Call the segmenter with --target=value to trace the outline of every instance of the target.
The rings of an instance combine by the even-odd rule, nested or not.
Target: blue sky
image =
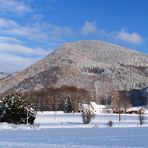
[[[147,19],[148,11],[147,7],[148,5],[148,0],[0,0],[0,67],[0,71],[11,72],[18,71],[34,63],[38,60],[46,56],[55,48],[66,42],[81,40],[102,40],[118,44],[124,46],[128,48],[132,48],[147,54],[148,52],[147,48],[148,44],[148,23]]]

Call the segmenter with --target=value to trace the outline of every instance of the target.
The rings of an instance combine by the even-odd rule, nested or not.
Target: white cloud
[[[4,53],[15,54],[20,54],[26,56],[26,55],[31,56],[41,56],[39,57],[47,55],[49,52],[45,50],[37,48],[35,49],[24,46],[20,44],[16,44],[15,42],[15,44],[7,43],[0,43],[0,53]]]
[[[19,14],[19,15],[24,13],[33,11],[31,7],[22,1],[18,0],[0,0],[0,12],[3,13],[12,13]]]
[[[118,32],[116,38],[129,43],[136,44],[141,44],[143,41],[143,37],[137,33],[135,32],[133,32],[131,33],[124,30],[120,30],[122,31]]]
[[[94,22],[86,21],[80,30],[80,32],[82,35],[86,35],[86,36],[88,35],[95,34],[97,38],[98,37],[104,37],[111,40],[117,40],[117,39],[122,41],[125,42],[133,44],[141,44],[144,40],[144,39],[141,35],[136,32],[129,32],[123,29],[120,31],[114,31],[108,32],[107,30],[100,28],[98,28]]]
[[[46,30],[45,32],[46,26],[43,24],[39,24],[41,23],[35,24],[31,24],[23,25],[23,26],[16,22],[12,20],[1,18],[0,19],[0,34],[15,36],[22,37],[26,37],[27,39],[40,40],[44,40],[48,38],[48,34]]]
[[[82,26],[81,30],[80,30],[83,35],[87,35],[97,33],[97,28],[94,22],[86,21],[84,25]]]
[[[22,70],[27,67],[31,65],[37,61],[38,60],[40,59],[34,58],[26,58],[19,56],[8,54],[0,54],[0,63],[1,63],[0,67],[0,71],[5,72],[11,72],[9,73],[14,72],[21,70]]]
[[[42,42],[48,41],[54,38],[54,43],[56,39],[58,40],[66,36],[70,36],[74,34],[73,29],[67,26],[59,26],[49,23],[45,22],[29,23],[23,26],[16,22],[12,20],[1,18],[0,19],[0,34],[7,35],[15,36],[16,37],[24,37],[28,39],[35,40],[40,42],[44,41]]]
[[[0,37],[0,43],[22,43],[20,40],[13,37],[1,36]]]
[[[12,20],[7,19],[0,17],[0,28],[6,29],[10,28],[8,29],[13,28],[19,27],[19,24]]]
[[[36,49],[27,47],[26,46],[21,44],[17,39],[9,37],[0,37],[0,71],[5,72],[13,72],[21,70],[29,66],[34,63],[38,60],[43,57],[49,53],[49,51],[43,49],[35,48]]]
[[[73,34],[73,30],[69,27],[64,27],[52,25],[52,31],[53,35],[60,36],[58,35],[63,36],[69,36]]]
[[[29,66],[39,59],[43,57],[48,54],[49,54],[49,51],[43,49],[37,48],[31,48],[26,46],[21,43],[18,39],[11,37],[0,36],[0,67],[0,71],[5,72],[13,72],[21,70]]]

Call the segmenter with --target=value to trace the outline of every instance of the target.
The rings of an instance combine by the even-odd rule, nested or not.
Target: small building
[[[79,111],[82,112],[86,110],[88,110],[92,111],[96,113],[104,113],[106,109],[104,105],[95,104],[97,103],[95,102],[90,102],[90,104],[79,104]]]
[[[139,106],[135,107],[131,107],[128,109],[127,109],[126,113],[133,114],[135,113],[136,114],[142,113],[143,115],[145,113],[145,109],[143,107]]]
[[[124,113],[125,113],[125,112],[124,108],[120,108],[120,112],[118,107],[118,109],[113,108],[115,109],[112,109],[112,112],[117,114],[118,113],[122,113],[120,114]]]
[[[106,108],[105,109],[105,105],[100,105],[95,103],[97,102],[90,102],[90,103],[92,107],[94,112],[99,113],[104,113]]]

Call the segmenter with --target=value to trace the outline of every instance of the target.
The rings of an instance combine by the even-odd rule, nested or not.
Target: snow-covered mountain
[[[80,88],[84,88],[88,90],[92,96],[95,95],[99,97],[111,92],[113,90],[120,90],[125,89],[140,88],[148,85],[148,55],[116,45],[101,41],[79,41],[77,42],[67,43],[60,47],[56,49],[49,55],[35,64],[24,70],[12,76],[7,77],[4,79],[0,80],[0,93],[15,91],[22,91],[37,90],[46,87],[59,87],[63,85],[74,85]]]

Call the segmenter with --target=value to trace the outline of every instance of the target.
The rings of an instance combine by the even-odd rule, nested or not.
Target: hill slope
[[[24,70],[14,75],[1,80],[0,81],[0,93],[15,91],[21,91],[36,90],[40,89],[44,87],[59,87],[63,85],[74,85],[81,88],[84,88],[90,91],[91,95],[103,96],[113,90],[118,89],[128,89],[142,87],[148,85],[148,56],[136,51],[105,42],[99,41],[78,41],[80,42],[67,43],[60,47],[56,49],[49,55],[35,64]]]

